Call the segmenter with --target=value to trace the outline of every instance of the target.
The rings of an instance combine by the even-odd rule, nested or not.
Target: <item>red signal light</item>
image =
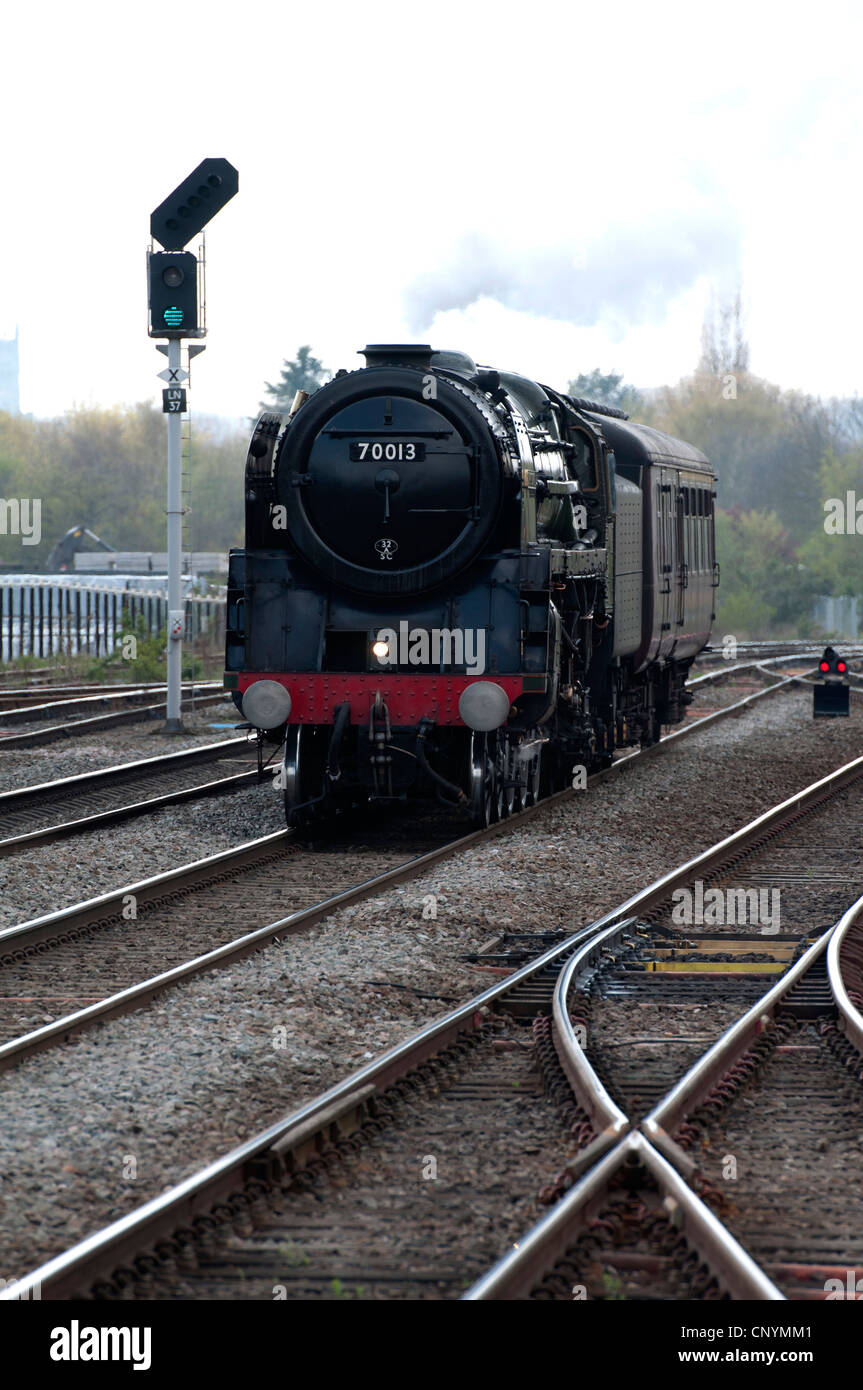
[[[843,674],[846,670],[846,663],[841,660],[837,662],[837,671]]]
[[[821,672],[828,672],[830,668],[827,661],[822,660],[820,664],[820,668]]]

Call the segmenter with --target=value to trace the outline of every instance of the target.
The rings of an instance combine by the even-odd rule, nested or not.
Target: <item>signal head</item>
[[[151,252],[148,259],[149,300],[150,316],[150,336],[162,338],[200,336],[197,274],[198,264],[195,255],[189,252],[166,253],[162,252]]]
[[[151,235],[167,250],[181,250],[238,191],[238,172],[226,159],[205,159],[151,215]]]

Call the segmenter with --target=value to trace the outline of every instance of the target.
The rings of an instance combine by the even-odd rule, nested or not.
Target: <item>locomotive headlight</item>
[[[287,720],[291,709],[291,696],[281,683],[271,680],[259,680],[252,683],[245,692],[242,698],[242,708],[244,716],[254,726],[263,730],[277,729]]]
[[[490,731],[502,725],[509,714],[510,706],[510,699],[505,690],[496,683],[487,681],[477,681],[466,687],[459,699],[459,715],[467,726],[477,731]]]
[[[386,641],[376,640],[372,645],[372,653],[377,660],[383,661],[389,656],[389,645]]]

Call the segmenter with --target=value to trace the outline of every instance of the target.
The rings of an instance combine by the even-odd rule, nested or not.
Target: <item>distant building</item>
[[[16,328],[15,339],[0,340],[0,410],[16,415],[20,413],[19,396],[19,370],[18,333]]]
[[[74,569],[76,573],[95,575],[110,574],[150,574],[161,576],[167,575],[167,552],[97,552],[81,551],[74,554]],[[225,552],[183,552],[181,556],[183,574],[201,575],[211,573],[228,574],[228,560]]]

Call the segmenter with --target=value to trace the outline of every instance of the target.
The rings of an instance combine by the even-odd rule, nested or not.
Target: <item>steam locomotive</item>
[[[617,747],[656,742],[663,726],[683,719],[688,669],[710,634],[718,572],[714,550],[714,473],[702,452],[628,418],[622,411],[560,393],[517,374],[478,367],[467,355],[418,345],[366,346],[364,368],[337,375],[309,397],[299,391],[289,414],[262,413],[253,431],[245,469],[245,548],[230,551],[225,683],[245,721],[284,753],[280,773],[288,824],[303,823],[361,802],[436,796],[486,825],[571,782],[574,770],[608,766]]]

